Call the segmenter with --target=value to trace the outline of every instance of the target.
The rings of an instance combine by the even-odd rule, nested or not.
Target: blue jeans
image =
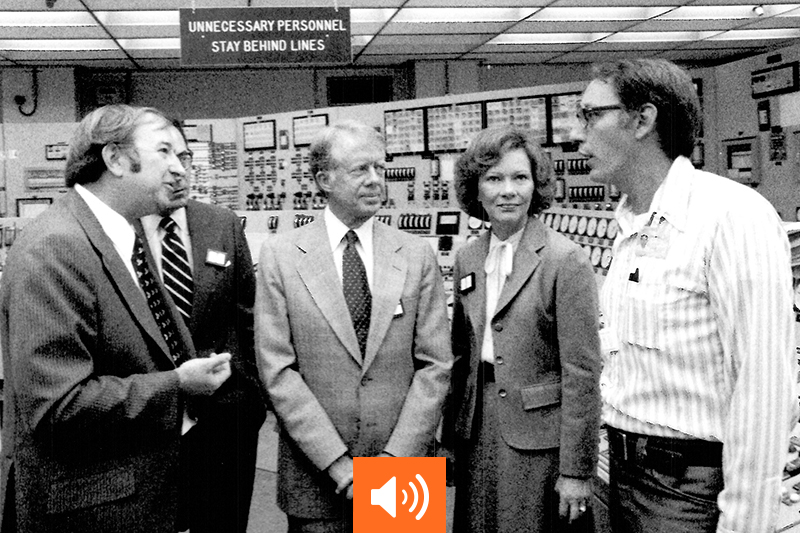
[[[663,468],[655,468],[641,457],[623,457],[620,450],[610,447],[610,476],[609,509],[612,533],[714,533],[719,519],[719,509],[717,505],[717,497],[723,487],[722,467],[692,465],[671,472]]]

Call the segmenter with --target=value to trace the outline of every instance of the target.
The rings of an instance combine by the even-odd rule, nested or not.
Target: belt
[[[494,364],[490,362],[485,361],[481,361],[479,367],[479,381],[482,381],[484,383],[494,383],[495,379]]]
[[[681,475],[688,466],[722,467],[723,443],[696,439],[682,439],[644,435],[620,430],[609,426],[607,432],[611,452],[616,460],[651,468],[663,473],[674,475]]]

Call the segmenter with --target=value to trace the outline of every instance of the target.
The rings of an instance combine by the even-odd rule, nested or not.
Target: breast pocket
[[[679,334],[685,335],[689,315],[695,316],[707,307],[703,303],[707,298],[702,276],[686,271],[665,268],[665,261],[651,261],[646,270],[641,268],[638,283],[628,282],[627,293],[620,337],[622,341],[652,349],[667,350]]]

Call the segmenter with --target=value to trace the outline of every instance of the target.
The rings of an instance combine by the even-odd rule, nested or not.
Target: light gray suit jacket
[[[72,190],[24,229],[9,255],[0,293],[0,324],[6,381],[2,457],[2,495],[8,490],[10,468],[14,466],[19,532],[175,532],[179,441],[184,400],[169,351],[143,295],[111,242],[84,200]],[[188,356],[194,357],[193,345],[175,310],[171,309]]]
[[[498,420],[502,438],[509,446],[524,450],[560,448],[560,474],[578,477],[593,475],[596,463],[600,410],[599,380],[600,366],[597,290],[593,271],[585,254],[578,245],[545,226],[537,218],[529,218],[513,260],[513,270],[504,285],[492,320],[496,384],[502,393],[498,400]],[[448,403],[445,427],[463,440],[472,439],[479,383],[478,370],[486,320],[484,263],[489,250],[490,233],[486,233],[458,251],[455,264],[454,281],[457,290],[453,318],[453,351],[456,358],[453,379],[453,395]]]
[[[442,279],[432,249],[424,241],[376,221],[374,228],[374,269],[372,310],[367,346],[363,362],[333,258],[324,220],[320,217],[313,223],[266,241],[260,254],[256,303],[256,344],[259,369],[282,428],[279,449],[279,505],[289,515],[313,518],[339,517],[341,500],[334,495],[334,483],[324,471],[340,455],[374,456],[384,451],[396,456],[424,456],[431,450],[443,402],[448,389],[452,358]]]

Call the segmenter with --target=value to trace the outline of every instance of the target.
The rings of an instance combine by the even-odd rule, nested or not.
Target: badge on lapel
[[[206,264],[208,264],[224,268],[230,266],[231,264],[225,252],[208,249],[206,256]]]
[[[404,310],[403,306],[402,301],[399,301],[396,308],[395,309],[394,313],[393,318],[398,318],[403,316],[404,314]]]
[[[475,273],[471,273],[459,279],[459,291],[462,295],[472,291],[475,287]]]

